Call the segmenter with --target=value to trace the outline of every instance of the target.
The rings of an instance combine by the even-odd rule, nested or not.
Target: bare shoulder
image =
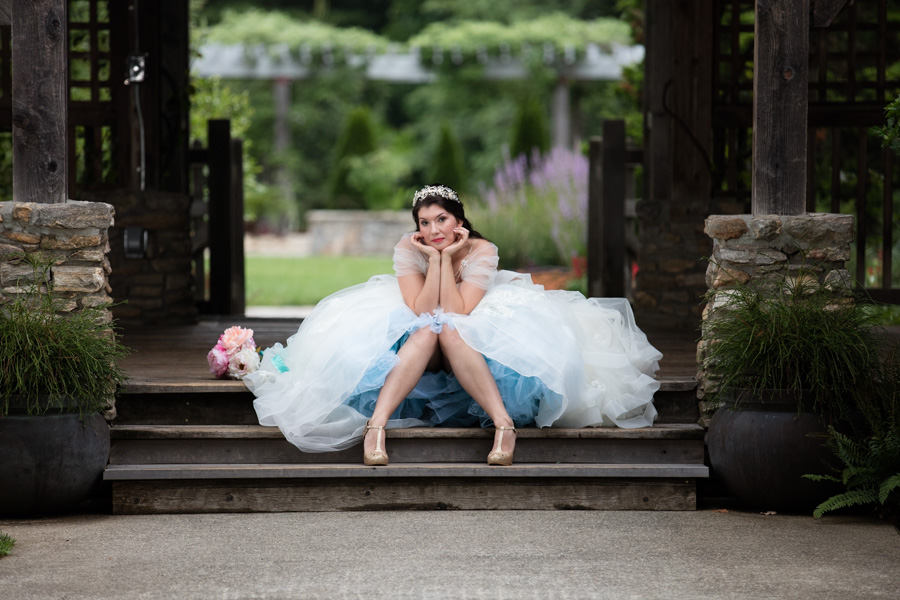
[[[496,253],[497,252],[495,244],[486,239],[482,238],[472,239],[470,238],[471,247],[471,251],[473,254],[483,252],[489,250]]]

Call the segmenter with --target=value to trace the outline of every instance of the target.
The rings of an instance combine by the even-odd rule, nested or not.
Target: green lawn
[[[313,305],[335,291],[364,282],[376,274],[394,274],[391,257],[339,257],[314,256],[310,257],[246,257],[246,274],[247,306],[274,306]]]

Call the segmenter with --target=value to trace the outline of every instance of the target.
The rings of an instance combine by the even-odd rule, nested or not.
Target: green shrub
[[[461,193],[465,193],[466,187],[465,177],[463,172],[462,151],[459,143],[448,124],[445,122],[441,125],[439,138],[428,174],[428,183],[447,185]]]
[[[365,208],[365,196],[350,183],[349,178],[352,157],[364,157],[374,151],[377,147],[374,128],[369,110],[366,106],[360,106],[351,111],[338,144],[333,175],[330,192],[331,207],[337,209],[360,209]]]
[[[846,418],[855,411],[855,403],[865,393],[879,367],[880,328],[877,317],[867,308],[865,299],[853,297],[852,291],[840,284],[833,286],[820,285],[812,274],[802,271],[782,280],[758,280],[728,290],[710,293],[707,300],[715,312],[704,322],[702,366],[718,385],[718,391],[711,394],[710,400],[741,389],[750,389],[757,395],[767,390],[778,389],[807,394],[810,404],[806,409],[836,418]]]
[[[271,224],[287,223],[288,229],[297,221],[297,205],[276,186],[265,183],[260,179],[262,168],[254,157],[255,150],[250,130],[255,114],[247,89],[237,92],[219,78],[193,78],[192,83],[191,110],[190,115],[191,138],[207,146],[207,122],[211,119],[226,119],[230,121],[232,137],[243,140],[244,219],[250,222],[265,221]],[[284,157],[274,156],[270,159],[279,162]]]
[[[522,190],[518,196],[505,202],[492,204],[482,203],[466,208],[467,214],[475,228],[499,248],[500,268],[516,270],[540,266],[565,264],[554,244],[549,224],[550,217],[547,202],[532,190]]]
[[[512,156],[525,155],[530,162],[535,155],[544,155],[550,148],[550,137],[544,109],[537,100],[529,99],[520,104],[514,122],[512,138],[510,145],[510,152]]]
[[[0,557],[2,557],[10,554],[12,548],[15,543],[15,539],[6,534],[0,533]]]
[[[414,190],[403,184],[409,179],[411,172],[408,161],[389,148],[381,148],[363,156],[354,156],[346,158],[347,174],[347,183],[364,202],[364,208],[371,210],[397,210],[406,208]]]
[[[40,255],[23,254],[5,258],[9,264],[23,263],[31,268],[31,274],[20,279],[16,285],[25,292],[15,296],[11,303],[0,307],[0,418],[9,412],[11,399],[16,396],[24,403],[27,414],[40,415],[52,409],[77,411],[82,414],[103,411],[113,402],[118,385],[125,383],[126,376],[116,362],[128,353],[128,349],[121,345],[113,325],[109,323],[105,306],[86,306],[67,314],[60,311],[62,300],[53,294],[50,272],[52,262]]]

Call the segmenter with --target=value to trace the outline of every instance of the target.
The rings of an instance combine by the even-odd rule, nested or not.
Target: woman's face
[[[422,242],[439,250],[443,249],[456,241],[455,229],[463,224],[448,211],[438,204],[433,204],[421,208],[418,213],[418,231],[421,235]]]

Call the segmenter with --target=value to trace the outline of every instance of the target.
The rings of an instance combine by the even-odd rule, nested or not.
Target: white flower
[[[248,374],[257,370],[260,364],[259,355],[255,350],[248,348],[244,348],[231,356],[229,360],[228,371],[229,376],[234,378],[241,379]]]

